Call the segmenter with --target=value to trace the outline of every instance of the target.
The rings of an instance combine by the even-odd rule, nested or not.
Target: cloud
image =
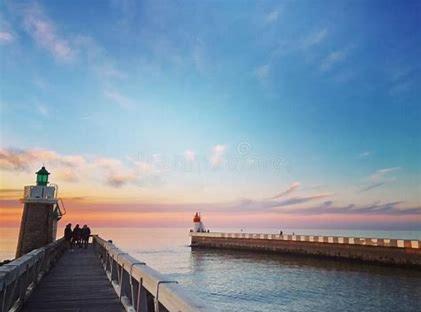
[[[255,75],[260,82],[265,82],[266,78],[267,80],[270,74],[270,68],[269,64],[265,64],[260,66],[255,69]]]
[[[51,150],[31,149],[24,150],[12,149],[0,149],[0,170],[16,172],[35,172],[41,165],[45,165],[58,181],[71,182],[78,182],[80,177],[80,172],[83,172],[83,178],[97,184],[99,176],[101,182],[108,186],[119,187],[130,183],[135,185],[155,183],[160,179],[159,175],[161,171],[151,163],[140,161],[129,160],[124,162],[118,159],[102,157],[89,157],[81,155],[63,155]]]
[[[212,153],[210,158],[210,162],[211,166],[215,168],[220,166],[223,162],[224,160],[224,156],[226,151],[226,147],[227,146],[218,144],[219,145],[215,145],[212,149]]]
[[[116,188],[122,187],[122,186],[135,181],[136,180],[136,176],[132,174],[125,174],[127,175],[119,174],[111,174],[107,176],[106,181],[107,184],[113,187],[118,187]]]
[[[288,209],[278,210],[279,213],[294,214],[308,215],[331,214],[358,215],[417,215],[421,214],[421,206],[415,206],[407,208],[398,208],[403,202],[399,201],[395,202],[379,203],[360,205],[351,204],[343,206],[335,206],[332,201],[327,201],[319,205],[314,207],[301,209]]]
[[[373,189],[376,188],[380,187],[386,184],[385,182],[379,182],[377,183],[373,183],[359,190],[360,194],[361,192],[365,192]]]
[[[383,186],[388,183],[391,182],[395,181],[397,179],[394,177],[390,177],[390,173],[400,170],[400,167],[390,167],[392,168],[388,168],[380,169],[376,171],[366,179],[370,182],[358,190],[358,193],[366,192],[379,187]]]
[[[280,16],[280,12],[277,10],[272,10],[272,11],[268,13],[265,17],[265,21],[268,25],[269,24],[276,22],[279,18]]]
[[[279,203],[275,206],[278,207],[287,206],[299,204],[308,202],[322,199],[328,197],[332,196],[332,194],[330,193],[323,193],[319,194],[313,195],[308,196],[296,197],[286,199],[282,201],[276,202]]]
[[[68,168],[64,168],[66,169],[62,169],[57,172],[56,173],[56,174],[59,179],[59,180],[67,182],[78,182],[79,180],[79,178],[76,172],[75,171]]]
[[[117,79],[122,80],[120,79],[125,79],[129,76],[126,73],[117,69],[112,65],[110,64],[105,63],[96,67],[96,70],[99,76],[103,78],[113,79]]]
[[[0,34],[0,44],[8,44],[14,41],[14,37],[12,33],[5,31],[1,31]]]
[[[392,168],[388,168],[380,169],[373,173],[369,178],[373,181],[378,181],[385,180],[386,177],[385,176],[392,172],[394,172],[401,169],[399,168],[401,167],[390,167]],[[391,179],[393,180],[394,178],[389,178],[389,182]]]
[[[36,107],[38,111],[42,116],[47,117],[49,116],[49,114],[47,106],[46,106],[42,104],[38,104],[40,105],[36,105],[38,106]]]
[[[320,69],[323,71],[329,71],[333,66],[342,61],[346,59],[347,55],[347,51],[344,49],[345,50],[340,50],[334,51],[328,54],[322,61],[320,65]]]
[[[68,40],[58,35],[55,24],[47,17],[39,5],[34,4],[26,8],[24,12],[24,27],[26,31],[34,40],[38,45],[51,53],[57,60],[68,61],[74,57],[76,52],[71,46]]]
[[[361,152],[358,156],[358,158],[367,158],[372,155],[372,152],[370,151],[363,151],[365,152]]]
[[[35,163],[39,161],[41,165],[43,161],[55,161],[58,157],[57,153],[51,151],[34,149],[30,150],[10,149],[0,149],[0,169],[7,170],[16,171],[26,171]]]
[[[186,161],[191,161],[189,162],[195,161],[196,155],[197,154],[193,151],[189,149],[184,152],[184,157]]]
[[[280,193],[272,197],[271,199],[274,199],[286,196],[287,195],[288,195],[296,190],[300,187],[300,183],[298,182],[293,182],[288,188],[288,189],[283,192]]]
[[[131,108],[135,106],[135,104],[133,100],[127,97],[116,91],[110,90],[105,90],[104,92],[104,96],[108,99],[119,105],[121,107],[127,109]]]
[[[275,198],[258,200],[250,199],[242,199],[238,201],[229,204],[221,205],[225,209],[235,212],[235,211],[242,212],[267,212],[277,208],[290,206],[317,201],[332,196],[332,193],[321,193],[319,194],[310,195],[304,196],[298,196],[281,200],[275,200]]]
[[[330,196],[332,195],[326,193],[288,199],[282,201],[270,200],[260,200],[244,199],[231,203],[223,203],[207,205],[195,204],[195,207],[200,207],[203,212],[220,211],[242,213],[275,213],[291,215],[316,215],[331,214],[354,215],[421,215],[421,206],[411,206],[404,208],[399,207],[405,202],[399,201],[382,203],[380,202],[369,204],[357,205],[352,203],[345,205],[336,205],[333,201],[329,200],[308,208],[294,207],[290,207],[296,204],[303,203],[310,203]]]
[[[302,47],[305,48],[309,48],[316,45],[320,44],[326,37],[328,33],[328,30],[325,28],[311,34],[304,39],[302,43]]]

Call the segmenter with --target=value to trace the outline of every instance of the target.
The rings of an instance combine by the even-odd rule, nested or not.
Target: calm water
[[[242,251],[210,250],[191,250],[188,246],[188,230],[179,228],[169,229],[144,228],[138,229],[97,228],[92,231],[107,239],[112,239],[115,244],[137,258],[146,261],[150,266],[167,275],[169,279],[176,279],[197,297],[205,302],[215,311],[377,311],[420,311],[421,301],[421,272],[409,270],[369,265],[339,263],[332,261],[299,257],[254,253]],[[294,230],[296,234],[335,235],[421,239],[421,232],[386,232],[299,230]],[[17,229],[1,229],[0,253],[1,259],[12,258],[16,245]],[[259,232],[276,233],[276,230],[261,229],[247,230],[247,232]],[[238,231],[238,229],[220,229],[226,231]]]

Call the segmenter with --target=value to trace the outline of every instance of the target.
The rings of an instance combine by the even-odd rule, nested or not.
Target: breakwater
[[[196,247],[250,250],[297,254],[309,256],[315,256],[383,264],[413,267],[421,269],[421,240],[415,240],[388,239],[378,238],[345,237],[327,236],[295,235],[260,234],[246,233],[198,233],[194,232],[190,233],[191,239],[191,246]]]

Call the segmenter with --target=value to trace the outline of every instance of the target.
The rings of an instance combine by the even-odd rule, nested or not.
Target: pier
[[[43,247],[32,251],[13,261],[0,267],[0,312],[15,311],[101,311],[107,312],[122,311],[145,312],[180,312],[207,311],[203,305],[197,302],[174,280],[169,280],[164,276],[151,268],[145,263],[134,258],[111,243],[98,236],[93,236],[92,241],[88,249],[69,249],[66,242],[62,239],[58,240]]]
[[[263,251],[281,253],[286,253],[310,256],[326,257],[339,259],[381,264],[411,267],[421,269],[421,240],[415,240],[388,239],[378,238],[345,237],[327,236],[293,235],[262,234],[244,233],[215,233],[191,232],[191,246],[205,248],[240,249],[256,251]]]

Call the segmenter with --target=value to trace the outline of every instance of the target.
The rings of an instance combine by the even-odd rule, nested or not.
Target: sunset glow
[[[411,44],[414,39],[420,43],[420,35],[411,35],[419,25],[415,11],[408,7],[392,12],[374,2],[349,8],[346,15],[331,15],[332,11],[342,11],[343,4],[327,1],[325,10],[320,12],[299,2],[242,4],[233,1],[180,4],[176,2],[146,1],[125,6],[126,1],[93,2],[89,1],[43,2],[1,1],[0,6],[0,123],[0,226],[19,227],[22,209],[23,186],[35,184],[35,173],[43,164],[51,172],[50,181],[57,184],[67,213],[61,223],[88,223],[95,226],[136,227],[169,226],[190,227],[193,213],[200,210],[208,225],[214,227],[417,229],[421,228],[421,122],[419,57],[421,44]]]

